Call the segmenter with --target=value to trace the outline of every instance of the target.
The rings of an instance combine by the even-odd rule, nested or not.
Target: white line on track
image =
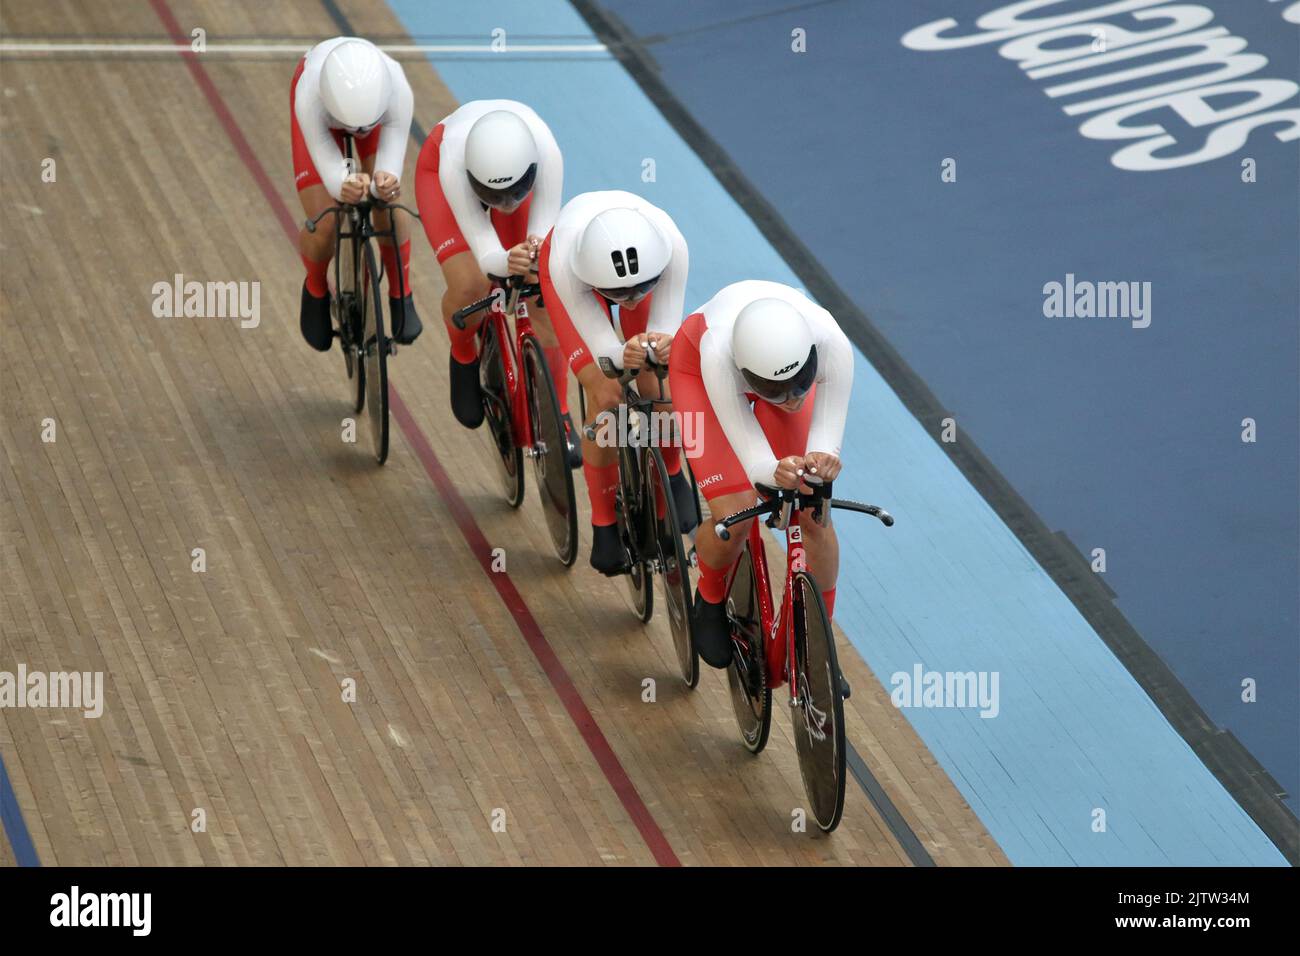
[[[379,45],[380,49],[390,54],[476,54],[508,57],[512,55],[563,54],[583,53],[596,54],[608,53],[607,47],[600,43],[582,44],[509,44],[499,49],[487,44],[393,45]],[[143,43],[46,42],[2,42],[0,46],[0,53],[100,53],[123,54],[191,52],[193,48],[187,44]],[[202,53],[239,55],[256,54],[287,55],[302,56],[311,45],[256,44],[208,44]]]

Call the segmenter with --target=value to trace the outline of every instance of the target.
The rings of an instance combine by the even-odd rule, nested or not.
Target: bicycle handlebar
[[[642,369],[619,369],[608,357],[601,357],[598,361],[598,365],[603,374],[608,378],[618,380],[619,384],[625,387],[641,373]],[[654,371],[660,380],[664,379],[668,373],[668,365],[655,360],[654,345],[647,345],[647,356],[646,367]]]
[[[365,210],[384,209],[399,209],[416,219],[420,219],[419,214],[402,204],[389,202],[371,197],[366,197],[360,202],[353,204],[342,203],[327,208],[317,215],[304,221],[304,226],[309,233],[314,233],[318,224],[326,215],[333,214],[337,215],[349,209]]]
[[[878,518],[885,527],[893,527],[894,517],[880,507],[832,497],[832,484],[809,475],[804,477],[804,482],[814,488],[810,495],[791,489],[777,488],[761,484],[756,485],[757,490],[769,499],[753,507],[745,509],[715,523],[715,532],[721,540],[730,540],[730,527],[753,518],[768,515],[767,526],[781,529],[787,525],[790,512],[810,507],[819,521],[823,504],[829,504],[829,508],[853,511]]]
[[[507,314],[512,314],[516,309],[519,298],[531,298],[541,292],[540,283],[527,284],[520,281],[522,277],[513,275],[506,278],[502,284],[511,291],[506,310]],[[466,326],[466,320],[476,314],[490,307],[495,300],[498,292],[499,285],[489,295],[454,312],[451,320],[458,330],[463,330]],[[498,277],[490,277],[496,282],[500,281]]]

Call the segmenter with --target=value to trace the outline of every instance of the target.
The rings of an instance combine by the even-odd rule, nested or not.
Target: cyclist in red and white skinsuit
[[[441,306],[451,343],[449,370],[453,414],[464,427],[477,428],[483,421],[476,334],[482,315],[470,319],[465,330],[458,330],[450,319],[456,311],[488,295],[491,277],[528,276],[537,270],[536,259],[542,239],[554,224],[561,204],[564,161],[550,129],[528,105],[510,100],[480,100],[464,104],[432,129],[421,150],[416,169],[416,196],[423,227],[448,285]],[[532,324],[544,349],[570,437],[570,464],[576,467],[578,451],[568,414],[566,368],[545,307],[533,300],[529,305]]]
[[[849,341],[830,314],[795,289],[774,282],[747,280],[727,286],[685,320],[675,339],[669,377],[678,414],[695,417],[696,433],[686,452],[713,519],[720,519],[754,505],[756,484],[811,491],[802,480],[808,474],[830,482],[841,472],[840,455],[853,376],[853,354]],[[717,537],[710,522],[696,538],[700,575],[693,611],[694,637],[701,656],[713,667],[727,667],[732,657],[725,605],[726,578],[739,556],[749,532],[749,522],[736,526],[727,542]],[[824,528],[811,521],[801,526],[809,568],[821,583],[828,613],[833,613],[839,546],[829,519]]]
[[[542,294],[550,309],[560,343],[587,398],[587,424],[594,423],[598,414],[617,408],[622,399],[621,387],[600,370],[595,360],[605,356],[619,369],[645,368],[648,347],[652,346],[657,364],[670,364],[673,335],[681,324],[689,259],[686,242],[668,214],[631,192],[607,191],[580,194],[565,204],[540,253]],[[593,529],[592,566],[605,574],[620,573],[626,561],[616,526],[615,493],[618,482],[617,447],[605,447],[584,437],[582,443],[584,475],[589,489]],[[684,534],[694,526],[695,502],[688,482],[681,473],[680,446],[661,447]],[[648,369],[637,379],[640,393],[657,395],[656,377]],[[613,307],[618,308],[618,326],[614,326]]]
[[[400,181],[413,110],[413,96],[400,65],[368,41],[353,37],[336,37],[314,46],[298,64],[291,83],[290,98],[292,152],[297,192],[308,219],[339,202],[356,203],[367,194],[389,202],[400,198]],[[305,339],[316,349],[327,352],[332,342],[326,275],[334,252],[336,216],[324,217],[314,233],[302,228],[299,238],[300,254],[307,272],[301,300],[300,329]],[[390,239],[379,240],[390,300],[390,327],[396,341],[410,345],[422,330],[410,293],[408,229],[404,217],[396,218],[397,250]],[[354,169],[347,166],[343,151],[345,132],[354,135]],[[377,229],[389,227],[389,212],[377,209],[371,218]],[[406,297],[399,300],[399,257]]]

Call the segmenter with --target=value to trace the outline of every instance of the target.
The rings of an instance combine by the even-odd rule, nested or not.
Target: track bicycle
[[[400,210],[417,219],[420,215],[407,207],[366,196],[360,203],[333,205],[303,223],[308,232],[314,233],[319,221],[329,214],[337,217],[330,302],[332,328],[341,345],[354,413],[361,413],[367,406],[373,452],[379,465],[386,461],[389,449],[388,358],[396,353],[396,343],[385,331],[380,284],[383,274],[382,266],[377,266],[374,241],[384,238],[396,243],[396,233],[392,215],[387,229],[376,229],[370,219],[374,210]],[[399,269],[397,278],[401,301],[408,295]],[[345,154],[351,162],[353,143],[350,135],[345,137]]]
[[[691,629],[692,594],[689,570],[695,552],[687,553],[663,455],[653,436],[664,432],[655,426],[655,408],[672,402],[664,396],[663,384],[668,371],[667,366],[654,362],[652,348],[647,366],[655,372],[659,396],[641,396],[634,385],[640,369],[620,370],[606,357],[599,358],[599,367],[608,378],[617,379],[623,390],[623,401],[617,415],[619,481],[615,495],[617,522],[626,557],[625,570],[636,613],[642,622],[649,622],[653,616],[654,597],[653,578],[658,577],[662,584],[679,673],[686,686],[693,689],[699,681],[699,664]],[[692,475],[691,488],[695,506],[694,525],[699,527],[698,493]],[[586,437],[596,442],[600,433],[594,424],[585,427]],[[669,441],[676,433],[675,423],[670,429]]]
[[[894,525],[894,518],[879,507],[831,497],[831,484],[804,476],[812,494],[757,485],[765,501],[716,522],[715,531],[722,540],[730,539],[730,528],[751,518],[765,517],[767,527],[787,532],[788,559],[780,607],[775,611],[760,522],[752,522],[745,547],[728,577],[726,606],[734,653],[727,673],[732,705],[745,747],[757,755],[766,745],[770,729],[772,691],[787,682],[799,768],[814,820],[823,832],[833,831],[842,817],[845,790],[846,754],[843,701],[850,696],[850,686],[839,669],[832,628],[818,584],[807,568],[800,522],[809,517],[824,525],[830,508],[854,511],[877,518],[886,528]]]
[[[486,423],[497,453],[502,489],[509,506],[519,508],[525,497],[524,456],[532,458],[538,493],[555,553],[567,568],[575,562],[578,546],[577,509],[565,425],[542,345],[532,327],[526,300],[539,294],[540,284],[525,284],[519,275],[503,279],[489,276],[493,284],[491,294],[453,313],[452,320],[458,329],[464,329],[468,318],[487,310],[478,330],[481,393]],[[512,315],[516,319],[513,331],[508,320]]]

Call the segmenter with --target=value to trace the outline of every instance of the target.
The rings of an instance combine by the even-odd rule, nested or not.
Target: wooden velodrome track
[[[99,720],[68,710],[0,709],[0,749],[39,861],[47,865],[350,864],[911,864],[899,836],[851,779],[843,825],[829,838],[790,831],[791,811],[804,801],[785,708],[777,706],[769,749],[754,759],[738,743],[722,674],[708,671],[694,693],[680,687],[662,614],[645,629],[632,616],[625,586],[588,570],[585,489],[578,480],[584,538],[578,566],[566,573],[553,558],[533,493],[518,513],[499,500],[487,436],[458,427],[447,409],[446,336],[437,319],[442,282],[431,251],[417,229],[412,276],[427,332],[389,366],[396,391],[392,456],[382,469],[372,462],[363,420],[357,445],[340,441],[340,421],[347,415],[339,356],[311,353],[296,330],[301,267],[289,235],[300,215],[291,180],[287,110],[293,55],[80,54],[7,54],[1,59],[3,429],[0,468],[0,669],[104,671],[107,703]],[[850,646],[840,639],[840,656],[852,684],[848,736],[924,851],[939,865],[1006,865],[1004,856]],[[53,2],[4,6],[0,26],[5,39],[168,41],[202,25],[211,44],[250,35],[307,46],[338,31],[319,3]],[[151,287],[179,273],[188,279],[261,282],[261,322],[255,329],[221,318],[154,318]],[[423,130],[457,105],[424,58],[404,59]],[[396,38],[401,29],[384,3],[342,2],[338,5],[360,34]],[[508,572],[493,575],[486,551],[504,546]],[[207,571],[191,571],[192,549],[205,548]],[[16,862],[9,840],[0,837],[0,866]],[[657,702],[642,702],[643,679],[657,681]],[[41,182],[43,159],[56,160],[57,181]],[[341,682],[356,680],[357,702],[342,701]],[[194,809],[206,811],[206,832],[191,831]],[[56,420],[56,441],[41,441],[45,418]],[[404,181],[411,184],[417,144],[410,144]]]

